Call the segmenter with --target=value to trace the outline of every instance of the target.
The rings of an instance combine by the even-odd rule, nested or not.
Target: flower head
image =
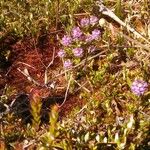
[[[136,95],[138,96],[143,95],[146,90],[147,90],[148,86],[147,82],[146,82],[142,80],[136,80],[132,83],[131,88],[132,92]]]
[[[86,36],[86,42],[91,42],[93,40],[97,40],[99,38],[100,34],[100,30],[96,29],[92,31],[92,34]]]
[[[62,49],[60,49],[58,53],[57,53],[60,58],[63,58],[65,55],[65,51]]]
[[[82,57],[83,55],[83,49],[81,48],[76,48],[72,50],[74,51],[73,52],[74,56],[78,57]]]
[[[86,18],[82,18],[80,22],[80,24],[82,27],[87,26],[90,24],[90,19]]]
[[[101,31],[100,33],[100,30],[96,29],[92,31],[92,35],[93,39],[98,39],[100,35]]]
[[[82,18],[80,22],[80,24],[82,27],[90,25],[94,25],[98,22],[98,18],[95,16],[90,16],[90,18]]]
[[[95,25],[98,21],[98,18],[95,16],[91,16],[90,19],[90,23],[91,25]]]
[[[65,59],[64,66],[67,70],[68,69],[72,67],[72,63],[70,59],[66,60]]]
[[[73,38],[78,39],[82,34],[82,32],[79,27],[74,27],[72,31],[72,34]]]
[[[61,45],[67,46],[71,44],[72,40],[70,36],[66,35],[64,35],[64,38],[63,36],[61,43],[63,44]]]

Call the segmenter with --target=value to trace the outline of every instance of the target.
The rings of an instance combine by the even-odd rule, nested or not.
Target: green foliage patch
[[[31,124],[22,124],[21,118],[16,118],[13,113],[9,111],[9,98],[11,94],[7,87],[0,100],[2,104],[7,102],[8,110],[0,114],[0,121],[1,137],[0,141],[5,149],[17,149],[19,146],[24,149],[53,150],[70,150],[74,149],[81,150],[87,149],[96,150],[100,149],[105,150],[109,149],[114,150],[147,150],[150,146],[149,140],[150,114],[149,108],[150,98],[149,86],[150,80],[150,69],[149,62],[150,58],[149,51],[150,46],[146,40],[136,38],[133,31],[132,34],[112,21],[105,16],[100,14],[96,17],[92,9],[97,7],[95,2],[91,0],[75,0],[74,2],[67,0],[58,0],[24,1],[20,0],[8,1],[1,0],[0,5],[1,5],[0,32],[4,35],[9,32],[13,33],[18,36],[30,35],[34,35],[38,33],[42,30],[49,32],[49,29],[54,28],[56,32],[60,28],[63,32],[61,37],[56,36],[59,42],[59,49],[53,58],[59,58],[61,63],[58,70],[59,74],[54,73],[49,81],[48,71],[51,66],[51,61],[45,70],[44,79],[45,83],[41,85],[31,78],[32,74],[30,74],[26,68],[22,71],[29,82],[34,81],[33,86],[41,86],[50,90],[55,90],[55,79],[64,79],[65,84],[63,88],[65,89],[64,100],[60,105],[49,106],[49,124],[41,124],[41,115],[42,97],[35,92],[30,100],[30,112],[33,116]],[[80,101],[85,101],[84,105],[74,106],[66,115],[59,119],[61,108],[66,104],[67,95],[75,96]],[[115,9],[118,16],[122,17],[122,6],[128,14],[127,2],[122,2],[117,0],[115,4],[110,1],[104,1],[105,5],[110,6]],[[142,25],[141,14],[135,7],[136,16],[123,14],[126,19],[122,20],[128,24],[130,19],[134,16]],[[144,19],[144,25],[139,30],[143,31],[144,35],[148,40],[148,19]],[[136,5],[131,5],[131,7],[142,5],[142,9],[146,12],[147,1],[135,2]]]

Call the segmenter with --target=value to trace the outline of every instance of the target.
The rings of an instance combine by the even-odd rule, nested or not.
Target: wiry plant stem
[[[70,86],[70,84],[72,79],[72,75],[71,73],[68,83],[67,88],[65,93],[65,97],[63,103],[58,107],[62,107],[66,101],[68,94]]]
[[[101,2],[97,2],[97,4],[99,7],[99,12],[103,14],[104,15],[105,15],[109,17],[115,21],[119,24],[124,27],[129,31],[131,32],[136,36],[142,39],[149,44],[150,44],[150,41],[149,41],[139,33],[133,28],[129,26],[129,25],[125,23],[119,18],[109,9],[102,4]]]

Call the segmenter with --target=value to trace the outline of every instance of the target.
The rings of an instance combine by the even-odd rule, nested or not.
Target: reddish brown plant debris
[[[53,53],[55,49],[55,56],[56,56],[59,49],[58,44],[58,43],[55,39],[55,37],[45,36],[41,36],[38,40],[31,38],[27,37],[13,45],[12,47],[12,51],[10,59],[12,63],[12,65],[9,69],[8,73],[7,74],[7,81],[6,81],[8,85],[14,87],[16,90],[16,94],[21,93],[33,94],[33,93],[38,91],[39,97],[44,98],[49,97],[57,95],[64,96],[67,84],[66,80],[64,76],[61,76],[55,80],[58,88],[54,89],[46,88],[47,87],[38,86],[29,81],[26,76],[21,73],[18,69],[22,70],[23,72],[26,68],[27,69],[30,75],[37,81],[42,85],[44,84],[44,74],[46,67],[51,61],[53,57]],[[61,108],[60,111],[60,116],[64,116],[75,107],[77,106],[81,106],[82,108],[83,102],[84,104],[83,100],[79,99],[77,95],[75,96],[71,95],[73,96],[68,96],[67,100]],[[55,57],[54,62],[49,68],[48,75],[54,77],[54,75],[59,74],[60,71],[62,67],[62,63],[60,59],[57,57]]]
[[[77,96],[69,96],[67,100],[64,105],[60,108],[60,117],[66,117],[69,113],[67,112],[69,112],[75,108],[75,107],[79,107],[82,108],[85,104],[85,100],[83,99],[81,99]]]
[[[30,39],[27,38],[22,41],[15,44],[12,48],[12,55],[11,60],[13,63],[7,76],[8,84],[16,87],[18,91],[25,91],[26,93],[26,88],[33,85],[27,78],[27,77],[22,74],[18,69],[22,70],[23,72],[26,68],[31,76],[32,77],[42,85],[44,82],[44,72],[46,68],[47,65],[51,62],[53,54],[53,51],[54,49],[56,54],[58,50],[57,43],[50,43],[43,47],[41,46],[37,47],[37,44],[35,43],[35,39]],[[52,72],[55,69],[61,65],[60,60],[57,58],[56,57],[52,66],[51,65],[49,70]]]

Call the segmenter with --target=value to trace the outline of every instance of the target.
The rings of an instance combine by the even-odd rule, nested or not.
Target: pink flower
[[[101,32],[99,31],[101,30],[96,29],[92,31],[92,34],[86,36],[86,42],[91,42],[93,40],[97,40],[99,37]]]
[[[70,59],[66,60],[65,59],[64,66],[67,70],[68,69],[72,67],[72,63]]]
[[[72,40],[70,36],[66,35],[64,35],[64,38],[63,36],[61,43],[63,44],[61,45],[67,46],[71,44]]]
[[[95,25],[98,21],[98,18],[95,16],[91,16],[90,19],[90,23],[91,25]]]
[[[131,87],[131,91],[138,96],[143,95],[146,90],[147,90],[148,86],[147,82],[146,82],[142,80],[136,80],[132,83]]]
[[[78,38],[82,35],[82,32],[79,27],[74,27],[72,31],[72,34],[73,38],[77,39]]]
[[[72,50],[74,51],[73,52],[74,56],[78,57],[82,57],[83,55],[83,49],[81,48],[76,48]]]
[[[92,31],[92,38],[94,39],[98,39],[100,35],[101,31],[100,33],[100,30],[96,29]]]
[[[82,27],[87,26],[90,24],[90,19],[86,18],[82,18],[84,19],[81,19],[80,24]]]
[[[59,49],[58,55],[61,59],[62,58],[65,56],[65,51],[61,49],[60,51]]]
[[[98,18],[95,16],[90,16],[90,18],[85,18],[81,19],[80,23],[81,27],[85,27],[90,25],[94,25],[98,22]]]

